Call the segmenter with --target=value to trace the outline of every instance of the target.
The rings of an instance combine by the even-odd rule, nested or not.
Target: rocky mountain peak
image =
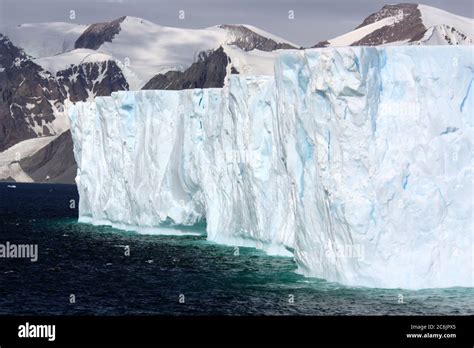
[[[315,47],[338,46],[365,46],[414,44],[433,45],[439,45],[472,44],[474,37],[473,31],[474,23],[470,18],[458,16],[429,6],[414,4],[403,3],[392,5],[387,5],[378,11],[370,15],[358,26],[352,31],[338,37],[318,43]]]
[[[50,135],[54,128],[49,126],[55,119],[54,102],[62,103],[64,96],[62,89],[51,74],[45,71],[38,65],[21,49],[12,44],[6,36],[0,34],[0,152],[19,141],[39,136]]]
[[[374,13],[369,16],[358,26],[354,29],[358,29],[365,26],[376,22],[389,17],[399,17],[400,19],[408,17],[413,17],[413,19],[421,20],[421,14],[418,8],[418,4],[408,3],[401,3],[399,4],[385,5],[378,12]]]
[[[249,51],[255,49],[263,51],[271,51],[279,49],[293,49],[297,48],[285,42],[278,42],[271,38],[266,37],[255,32],[244,25],[221,25],[217,27],[227,30],[226,31],[230,34],[231,38],[230,42],[228,44],[234,45],[240,48],[245,51]]]
[[[112,21],[93,24],[88,27],[76,41],[74,46],[77,50],[77,48],[82,48],[97,49],[106,42],[111,42],[114,37],[120,32],[121,28],[121,23],[125,20],[126,16],[124,16]]]
[[[142,89],[146,90],[155,89],[176,90],[198,88],[218,88],[223,87],[227,71],[227,66],[230,62],[230,58],[225,53],[221,46],[218,49],[210,51],[204,51],[199,54],[198,61],[194,63],[187,69],[183,72],[179,71],[169,71],[164,74],[159,74],[152,78]]]

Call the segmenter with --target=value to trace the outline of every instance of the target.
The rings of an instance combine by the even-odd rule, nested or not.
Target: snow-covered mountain
[[[119,67],[112,60],[90,62],[86,60],[76,65],[66,66],[62,70],[49,72],[36,63],[34,59],[12,43],[6,36],[0,34],[0,180],[31,181],[72,182],[74,175],[68,175],[76,170],[72,155],[72,144],[70,140],[69,121],[64,112],[64,100],[79,101],[91,99],[95,96],[109,95],[114,91],[128,89],[128,85]],[[58,140],[54,138],[62,133]],[[45,139],[40,141],[28,141]]]
[[[69,126],[66,117],[59,117],[57,106],[63,102],[64,94],[53,75],[43,69],[19,48],[13,45],[8,38],[0,34],[0,89],[2,97],[0,101],[0,152],[18,142],[29,138],[52,135],[67,130]]]
[[[337,46],[394,45],[414,44],[423,45],[472,45],[474,41],[474,19],[455,15],[448,12],[430,6],[414,4],[385,5],[381,10],[369,16],[353,31],[329,40],[318,43],[315,47]]]
[[[161,26],[146,20],[134,17],[123,17],[118,20],[89,27],[76,41],[75,48],[88,48],[107,55],[123,63],[136,77],[136,81],[129,81],[131,89],[140,89],[152,78],[157,74],[161,74],[170,71],[183,71],[196,62],[201,52],[215,50],[221,46],[232,61],[235,55],[236,64],[241,69],[253,74],[271,73],[270,69],[261,70],[262,64],[253,61],[246,65],[246,60],[241,61],[237,58],[242,51],[246,52],[254,50],[261,51],[262,59],[273,60],[276,56],[275,50],[286,48],[296,48],[297,46],[290,43],[285,40],[271,36],[272,38],[265,37],[243,25],[225,25],[202,29],[187,29]],[[241,48],[236,52],[233,48],[235,47]]]
[[[0,34],[0,89],[2,93],[2,99],[0,103],[0,119],[3,127],[0,127],[0,132],[4,132],[4,136],[0,137],[0,151],[19,141],[34,137],[58,134],[69,129],[67,118],[62,111],[64,100],[76,101],[83,100],[96,96],[107,95],[114,91],[128,89],[128,85],[119,67],[112,61],[102,59],[88,60],[84,58],[75,65],[63,64],[60,70],[53,69],[47,65],[54,58],[46,58],[34,59],[10,41],[6,36]],[[59,67],[63,62],[59,58],[53,67]],[[37,63],[43,61],[47,69]]]
[[[13,43],[24,49],[26,53],[36,58],[35,62],[50,72],[62,70],[71,65],[79,65],[85,58],[89,62],[95,61],[114,60],[124,71],[131,89],[141,89],[154,75],[173,71],[183,71],[197,61],[201,52],[215,50],[222,46],[227,55],[235,62],[236,68],[249,74],[272,73],[271,69],[272,63],[276,56],[275,50],[282,49],[297,48],[297,45],[252,26],[242,25],[223,25],[202,29],[187,29],[162,26],[140,18],[126,16],[109,22],[93,24],[88,27],[73,25],[66,23],[52,23],[50,28],[47,23],[32,25],[26,25],[5,29]],[[250,60],[241,58],[242,52],[250,52],[257,49],[260,53]],[[31,33],[39,27],[38,33]]]
[[[0,33],[7,37],[14,45],[23,49],[31,58],[36,58],[52,56],[74,49],[74,44],[81,34],[87,29],[87,25],[80,25],[72,23],[60,22],[48,22],[46,23],[31,23],[14,26],[0,27]]]

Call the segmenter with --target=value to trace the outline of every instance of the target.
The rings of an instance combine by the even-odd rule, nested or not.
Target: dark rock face
[[[45,125],[55,120],[52,104],[58,103],[62,104],[64,100],[64,92],[52,75],[45,71],[20,49],[13,45],[8,38],[0,34],[0,152],[20,141],[44,135],[49,135],[49,130]]]
[[[229,57],[225,53],[221,46],[219,49],[206,53],[201,53],[198,61],[192,64],[188,69],[183,72],[179,71],[170,71],[164,74],[159,74],[153,77],[142,89],[147,90],[152,89],[177,90],[197,88],[218,88],[223,87],[226,75],[226,68],[230,61]]]
[[[76,175],[77,167],[73,153],[73,144],[70,131],[68,130],[60,135],[60,136],[31,156],[21,160],[19,164],[24,171],[36,182],[65,183],[73,183]]]
[[[76,65],[58,72],[56,77],[52,75],[33,62],[31,58],[20,49],[12,44],[8,38],[0,33],[0,152],[21,141],[39,136],[53,135],[47,125],[55,120],[54,107],[62,109],[65,98],[69,98],[73,102],[86,100],[89,95],[105,96],[119,90],[128,90],[129,86],[121,70],[114,61],[108,61]]]
[[[373,46],[380,45],[392,42],[403,41],[416,41],[422,38],[427,28],[422,24],[421,14],[417,4],[398,4],[394,5],[386,5],[379,11],[366,18],[355,30],[365,26],[376,22],[388,17],[398,16],[400,20],[393,24],[382,27],[376,30],[357,41],[352,43],[351,46]],[[329,45],[329,41],[322,41],[312,47],[325,47]]]
[[[245,51],[249,51],[255,49],[263,51],[271,51],[279,49],[293,49],[298,48],[293,46],[286,43],[278,43],[273,40],[258,34],[246,27],[241,25],[220,25],[219,27],[226,30],[230,33],[235,36],[235,40],[228,44],[235,45]]]
[[[311,47],[315,48],[324,47],[325,47],[329,45],[329,41],[325,40],[326,41],[322,41]]]
[[[399,11],[403,11],[404,15],[409,15],[407,16],[415,15],[419,17],[420,13],[418,9],[417,4],[403,3],[399,3],[401,4],[387,5],[383,6],[382,9],[377,12],[370,15],[358,26],[354,29],[358,29],[365,26],[376,22],[382,19],[389,17],[395,16],[401,12]]]
[[[381,19],[397,15],[403,18],[402,20],[390,26],[386,26],[376,30],[362,39],[352,44],[352,46],[373,45],[380,45],[388,42],[405,41],[403,40],[415,41],[420,39],[423,35],[426,29],[421,20],[421,13],[416,4],[400,4],[396,5],[388,5],[383,7],[382,10],[368,17],[361,25],[362,26],[372,23]]]
[[[72,66],[57,73],[57,79],[60,84],[65,87],[69,98],[72,102],[83,101],[87,99],[90,93],[96,96],[109,96],[112,92],[122,90],[128,90],[129,86],[121,70],[114,61],[107,61],[92,63],[90,62]]]
[[[125,16],[110,22],[98,23],[90,25],[75,42],[75,48],[87,48],[97,50],[104,42],[111,42],[115,35],[119,33],[121,29],[120,25],[126,17]]]
[[[86,100],[90,95],[101,96],[106,96],[117,90],[128,90],[129,86],[121,70],[114,61],[92,62],[73,66],[58,72],[55,77],[33,62],[31,58],[20,49],[12,44],[8,38],[0,34],[0,152],[21,141],[41,136],[54,135],[48,127],[56,118],[54,108],[61,110],[65,100],[69,99],[74,102]],[[48,181],[73,183],[75,175],[74,158],[70,156],[73,148],[70,132],[65,132],[57,139],[31,157],[23,160],[21,165],[28,174],[37,182],[44,182],[49,175]],[[69,137],[68,141],[64,140]]]

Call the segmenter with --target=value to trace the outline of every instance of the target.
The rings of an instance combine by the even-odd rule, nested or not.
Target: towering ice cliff
[[[272,253],[293,256],[301,273],[350,285],[412,288],[473,286],[473,213],[472,172],[474,127],[473,89],[474,63],[472,47],[351,47],[282,52],[275,65],[275,76],[232,76],[227,87],[221,89],[119,92],[91,103],[79,103],[69,108],[78,171],[76,179],[80,195],[80,221],[139,230],[157,228],[164,221],[189,226],[206,219],[207,239],[224,244],[254,246]]]

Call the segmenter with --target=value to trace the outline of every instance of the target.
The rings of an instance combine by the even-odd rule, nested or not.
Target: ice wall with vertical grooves
[[[122,92],[69,106],[75,156],[78,164],[77,182],[80,194],[79,221],[141,231],[157,228],[165,222],[189,226],[206,219],[208,239],[223,244],[253,246],[274,254],[294,256],[300,273],[350,285],[411,288],[473,286],[473,214],[472,171],[474,130],[473,88],[474,60],[472,47],[364,47],[330,48],[282,52],[276,62],[274,76],[232,76],[226,88],[173,91],[140,91]]]

